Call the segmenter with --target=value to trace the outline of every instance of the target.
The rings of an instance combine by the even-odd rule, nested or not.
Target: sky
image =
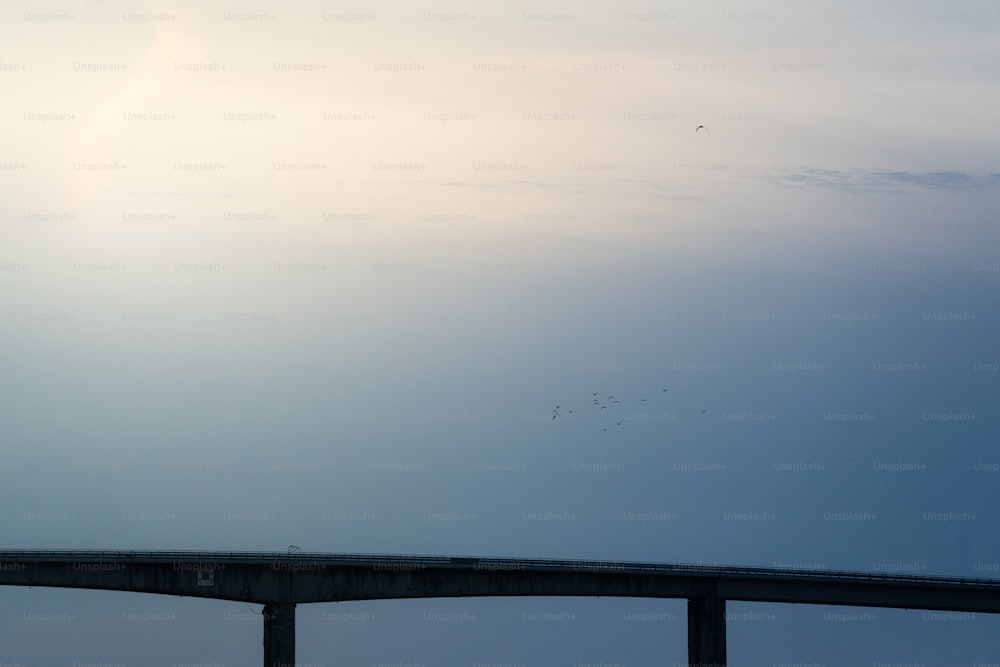
[[[500,556],[821,568],[993,578],[1000,576],[998,424],[1000,252],[1000,8],[988,1],[679,3],[129,2],[7,2],[0,10],[0,524],[7,549],[197,549]],[[297,659],[301,665],[573,667],[681,664],[687,659],[684,600],[467,598],[304,605],[297,608]],[[243,665],[261,661],[260,606],[116,592],[7,587],[0,598],[0,665]],[[1000,665],[1000,620],[989,615],[729,602],[730,665]]]

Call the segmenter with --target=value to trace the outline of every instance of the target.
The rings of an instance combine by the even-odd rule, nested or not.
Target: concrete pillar
[[[713,595],[688,598],[688,661],[690,667],[725,667],[727,662],[726,643],[725,600]]]
[[[263,607],[264,627],[263,642],[264,648],[264,667],[294,667],[295,661],[295,603],[269,603]]]

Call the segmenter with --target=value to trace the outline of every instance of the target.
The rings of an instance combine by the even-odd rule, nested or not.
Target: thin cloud
[[[878,192],[902,192],[916,190],[982,190],[1000,187],[1000,173],[978,175],[953,171],[917,172],[874,169],[859,169],[841,170],[812,168],[795,171],[788,171],[769,174],[765,179],[786,187],[819,187],[849,192],[863,193]]]
[[[490,190],[520,188],[531,188],[557,190],[576,192],[582,191],[581,187],[569,184],[563,184],[532,180],[523,180],[507,179],[492,181],[460,181],[456,180],[444,181],[422,181],[422,183],[449,187],[480,189]]]

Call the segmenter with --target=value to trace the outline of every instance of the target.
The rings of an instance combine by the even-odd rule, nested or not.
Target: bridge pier
[[[726,629],[725,600],[712,594],[688,599],[688,659],[689,667],[726,667],[727,660],[726,651]]]
[[[265,605],[263,609],[264,625],[263,641],[264,651],[264,667],[293,667],[295,663],[295,603],[270,603]]]

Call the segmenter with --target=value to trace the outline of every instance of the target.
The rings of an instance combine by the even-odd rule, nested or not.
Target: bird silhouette
[[[632,405],[631,398],[624,401],[618,398],[613,394],[607,394],[607,400],[601,400],[601,391],[591,391],[592,399],[591,403],[593,407],[598,407],[602,411],[617,405]],[[573,409],[566,409],[565,414],[561,411],[564,405],[560,402],[552,410],[552,422],[571,418],[578,419]],[[622,427],[626,418],[626,414],[619,414],[609,413],[609,418],[605,423],[609,424],[606,428],[596,424],[602,432],[607,432],[612,423],[617,427]],[[636,398],[644,407],[651,400],[648,396],[644,397],[640,396]],[[703,415],[707,415],[708,409],[703,407],[698,411]],[[661,393],[667,393],[671,390],[666,387],[661,387]],[[703,126],[698,126],[698,129],[708,129]]]
[[[700,125],[697,128],[696,126],[695,132],[696,132],[701,129],[706,129],[707,132],[707,128],[704,127],[706,126]]]

